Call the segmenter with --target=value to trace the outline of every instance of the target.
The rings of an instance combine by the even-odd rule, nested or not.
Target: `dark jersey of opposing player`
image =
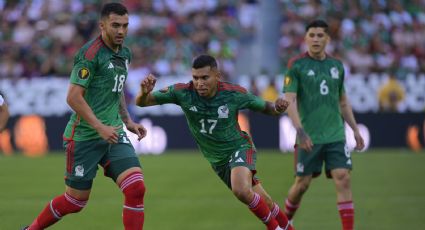
[[[130,51],[127,47],[123,47],[116,53],[105,45],[100,36],[95,39],[85,44],[76,55],[74,59],[74,64],[70,79],[71,84],[76,84],[85,88],[84,98],[96,116],[103,124],[113,126],[119,126],[123,124],[119,113],[119,109],[125,83],[128,73],[128,66],[131,60],[131,55]],[[71,116],[64,133],[64,139],[71,139],[79,141],[99,138],[98,134],[87,122],[74,112]]]
[[[288,66],[288,71],[284,80],[284,87],[283,92],[291,92],[297,94],[297,101],[298,109],[302,125],[311,138],[314,144],[320,144],[329,143],[337,141],[345,140],[344,122],[341,114],[339,101],[341,96],[345,93],[344,86],[344,71],[343,64],[338,60],[332,57],[328,56],[323,60],[318,60],[311,58],[307,52],[289,61]]]
[[[186,117],[189,128],[205,158],[213,165],[221,165],[227,163],[231,154],[242,148],[255,148],[249,135],[241,130],[238,123],[238,111],[242,109],[250,109],[256,111],[260,111],[264,110],[266,104],[264,100],[248,92],[240,86],[224,82],[219,82],[217,94],[213,97],[209,99],[199,96],[194,88],[193,83],[190,82],[186,84],[176,84],[161,90],[153,92],[153,96],[158,104],[173,103],[179,105],[182,109]]]

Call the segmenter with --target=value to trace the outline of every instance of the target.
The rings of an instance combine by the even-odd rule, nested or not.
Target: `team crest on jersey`
[[[167,93],[169,91],[169,87],[165,87],[165,88],[159,90],[159,92],[163,93]]]
[[[338,79],[339,77],[339,72],[337,68],[336,67],[332,67],[330,70],[331,76],[333,79]]]
[[[81,165],[77,165],[75,168],[75,176],[79,177],[83,177],[84,175],[84,167]]]
[[[289,76],[285,76],[285,80],[284,83],[287,87],[288,86],[291,84],[291,78]]]
[[[81,68],[78,72],[78,77],[81,79],[87,79],[90,75],[90,71],[86,68],[85,67]]]
[[[225,105],[223,105],[219,107],[217,113],[218,111],[218,118],[228,118],[229,110],[227,104]]]
[[[296,169],[297,167],[297,172],[302,173],[304,172],[304,165],[301,163],[297,163]]]

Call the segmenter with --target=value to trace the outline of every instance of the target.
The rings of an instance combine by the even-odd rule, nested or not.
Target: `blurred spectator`
[[[162,75],[186,75],[193,57],[201,53],[210,53],[217,56],[226,77],[234,75],[235,61],[237,53],[240,25],[238,14],[239,0],[231,1],[209,0],[166,0],[162,1],[150,0],[143,1],[131,0],[124,0],[130,12],[130,24],[127,45],[141,53],[133,53],[134,60],[140,58],[144,60],[129,68],[140,68],[142,64],[152,72]],[[106,1],[100,0],[81,1],[77,0],[56,1],[50,0],[34,0],[32,1],[0,1],[0,50],[3,54],[0,60],[0,78],[47,76],[68,76],[70,71],[76,48],[81,46],[81,42],[94,37],[98,33],[97,10]],[[253,1],[243,1],[249,3]]]
[[[287,63],[289,58],[306,48],[302,45],[305,23],[314,18],[323,18],[329,22],[329,30],[333,38],[326,51],[332,55],[336,55],[346,64],[351,73],[385,72],[397,69],[400,74],[425,72],[425,0],[398,1],[380,0],[338,0],[298,1],[280,0],[281,8],[281,28],[274,28],[281,32],[278,47],[281,63]],[[230,1],[216,0],[123,0],[130,12],[130,21],[127,45],[138,52],[133,52],[133,63],[130,68],[137,69],[142,67],[161,75],[186,75],[193,57],[201,53],[209,53],[217,57],[225,76],[234,81],[235,75],[235,64],[240,44],[250,44],[258,34],[257,26],[261,1],[255,0],[234,0]],[[66,0],[62,1],[46,0],[18,1],[0,1],[0,53],[0,78],[34,77],[51,75],[58,76],[65,76],[69,74],[76,48],[81,46],[83,41],[92,38],[98,33],[97,10],[106,0]],[[287,64],[282,64],[281,74],[285,72]]]
[[[288,59],[300,47],[299,43],[302,38],[304,30],[302,25],[314,18],[323,18],[330,23],[329,30],[333,38],[328,51],[331,55],[339,55],[343,62],[349,64],[351,73],[368,73],[372,72],[381,73],[386,72],[390,69],[400,68],[400,73],[417,73],[424,70],[425,44],[425,0],[403,1],[375,0],[360,0],[350,1],[340,0],[326,1],[322,0],[316,1],[297,1],[281,0],[282,9],[282,19],[281,36],[279,44],[281,63],[287,63]],[[283,66],[282,73],[286,70]]]
[[[253,76],[252,78],[251,76],[250,81],[249,91],[253,94],[257,96],[260,96],[260,92],[257,85],[256,79]]]
[[[380,111],[385,112],[398,112],[399,104],[404,100],[405,96],[405,92],[403,86],[397,81],[396,77],[393,73],[388,79],[388,81],[379,89],[378,94],[379,92],[378,98],[380,107]]]
[[[275,101],[279,96],[279,92],[276,87],[275,80],[270,78],[268,86],[263,90],[261,94],[261,98],[262,98],[267,101]]]

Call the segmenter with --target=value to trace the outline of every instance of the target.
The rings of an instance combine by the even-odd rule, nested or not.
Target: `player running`
[[[136,104],[142,107],[170,103],[179,105],[185,114],[190,130],[204,156],[210,163],[215,172],[232,191],[239,200],[247,205],[252,212],[266,225],[268,230],[285,229],[293,229],[285,215],[267,193],[255,176],[256,150],[251,138],[248,134],[240,129],[237,118],[239,110],[248,109],[271,115],[279,115],[287,109],[288,102],[280,98],[274,103],[268,102],[248,92],[243,87],[225,82],[220,81],[221,74],[214,57],[207,55],[200,55],[193,60],[192,73],[192,81],[185,84],[175,84],[160,90],[152,92],[157,79],[152,75],[148,75],[141,83],[141,89],[136,99]]]

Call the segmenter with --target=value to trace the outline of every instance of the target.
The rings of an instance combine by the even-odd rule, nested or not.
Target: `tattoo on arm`
[[[130,117],[127,109],[127,105],[125,100],[124,93],[121,97],[119,109],[119,112],[121,116],[122,121],[126,124],[127,124],[127,123],[130,119]]]
[[[302,128],[298,128],[297,131],[297,137],[302,143],[307,137],[307,135],[304,129]]]

